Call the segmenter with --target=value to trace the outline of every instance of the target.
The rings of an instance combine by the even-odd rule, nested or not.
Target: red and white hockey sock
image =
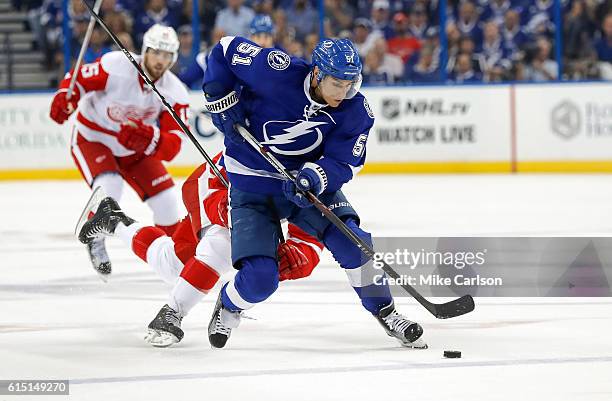
[[[169,302],[169,306],[178,311],[181,316],[187,315],[192,308],[212,289],[219,279],[219,275],[217,271],[208,265],[195,258],[191,258],[185,265],[181,273],[172,290]]]
[[[192,285],[180,276],[176,281],[169,298],[168,305],[182,317],[186,316],[204,297],[207,293],[199,290]]]
[[[119,222],[115,230],[115,235],[119,237],[125,245],[132,249],[133,239],[137,232],[145,227],[142,223],[135,222],[126,227],[122,222]]]
[[[126,245],[128,245],[138,257],[149,265],[157,274],[160,278],[168,284],[173,285],[178,277],[183,267],[183,263],[176,255],[172,238],[168,237],[159,227],[145,226],[138,223],[134,223],[127,227],[120,223],[116,232]]]
[[[156,224],[155,227],[161,230],[167,235],[170,237],[173,235],[180,223],[181,222],[178,222],[171,225],[164,225]]]

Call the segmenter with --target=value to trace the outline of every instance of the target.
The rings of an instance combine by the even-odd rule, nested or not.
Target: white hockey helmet
[[[179,42],[178,37],[174,29],[170,27],[158,24],[155,24],[144,33],[141,54],[143,58],[146,51],[149,48],[168,52],[173,54],[172,64],[170,66],[171,68],[177,60],[178,56]]]

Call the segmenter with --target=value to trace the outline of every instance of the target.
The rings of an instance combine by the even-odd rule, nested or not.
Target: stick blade
[[[475,304],[472,296],[468,294],[461,297],[452,301],[442,304],[436,304],[434,312],[435,317],[439,319],[446,319],[455,317],[463,315],[468,313],[474,310]]]

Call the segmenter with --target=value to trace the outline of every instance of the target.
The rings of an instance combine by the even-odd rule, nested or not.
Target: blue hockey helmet
[[[257,14],[252,20],[250,26],[250,34],[253,35],[257,34],[264,33],[272,35],[274,32],[274,25],[272,20],[269,15],[261,14]]]
[[[362,78],[361,74],[362,64],[357,50],[353,44],[349,39],[324,39],[315,46],[312,57],[312,65],[318,67],[319,71],[316,78],[319,83],[328,75],[340,80],[346,80],[353,81],[353,85],[347,94],[346,98],[351,98],[358,92],[361,85]]]

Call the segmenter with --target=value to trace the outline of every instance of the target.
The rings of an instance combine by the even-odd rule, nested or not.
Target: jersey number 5
[[[86,64],[82,66],[81,70],[81,74],[83,78],[90,78],[99,74],[99,63],[93,63],[91,64]]]
[[[361,134],[356,141],[352,152],[355,157],[359,157],[362,156],[365,146],[367,139],[367,135],[365,134]]]
[[[237,51],[246,55],[247,56],[242,56],[235,53],[232,58],[232,65],[250,65],[252,62],[252,58],[256,56],[261,52],[262,48],[246,42],[243,42],[237,46]]]

